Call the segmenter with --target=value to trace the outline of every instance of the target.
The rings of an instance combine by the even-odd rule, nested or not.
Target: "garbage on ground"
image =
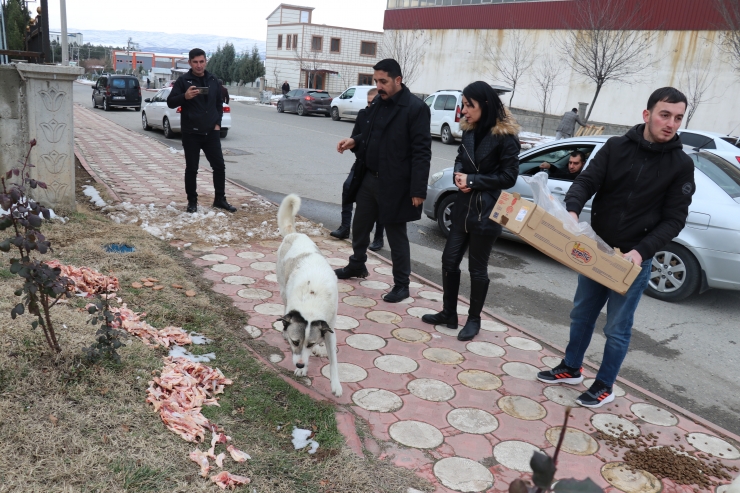
[[[73,281],[76,292],[89,296],[111,292],[115,292],[119,290],[119,280],[114,276],[107,276],[102,274],[95,270],[88,267],[76,267],[63,264],[57,260],[52,260],[44,262],[51,268],[60,268],[62,276],[67,277]]]

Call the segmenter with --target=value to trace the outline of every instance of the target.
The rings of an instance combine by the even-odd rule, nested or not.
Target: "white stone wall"
[[[712,83],[704,98],[708,101],[699,106],[690,124],[691,128],[725,133],[740,132],[740,100],[735,96],[740,78],[734,73],[716,43],[718,33],[713,31],[661,31],[654,34],[653,46],[645,55],[654,64],[634,79],[631,84],[615,82],[607,83],[600,93],[591,116],[592,120],[625,125],[640,123],[648,97],[654,89],[669,85],[685,90],[687,72],[694,70],[708,71]],[[507,48],[507,32],[503,30],[427,30],[429,44],[418,79],[411,88],[413,92],[427,94],[442,89],[462,88],[471,81],[483,80],[493,83],[502,83],[502,79],[490,74],[490,63],[486,61],[485,52],[486,39],[490,45]],[[577,74],[563,61],[564,70],[561,83],[554,91],[550,113],[561,114],[582,102],[591,103],[595,89],[594,85]],[[520,82],[512,104],[516,107],[541,112],[533,82],[526,78]],[[553,39],[563,32],[546,30],[528,30],[538,54],[559,56]]]

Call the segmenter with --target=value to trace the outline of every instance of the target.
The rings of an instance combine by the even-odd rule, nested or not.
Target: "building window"
[[[331,53],[338,53],[340,52],[341,42],[340,38],[331,38],[331,40],[330,49]]]
[[[298,39],[298,35],[296,34],[294,35],[293,36],[293,49],[296,50],[297,50]]]
[[[311,47],[312,51],[322,51],[323,37],[321,36],[312,36],[312,42]]]
[[[291,35],[287,35],[286,40],[286,49],[289,50],[291,49],[292,36]]]
[[[282,41],[283,37],[282,35],[278,35],[277,40],[277,49],[282,49]]]
[[[373,42],[362,41],[361,44],[361,55],[376,57],[377,43]]]
[[[358,74],[358,85],[373,85],[373,74]]]
[[[303,23],[309,23],[309,12],[305,11],[301,11],[300,18],[300,22]]]

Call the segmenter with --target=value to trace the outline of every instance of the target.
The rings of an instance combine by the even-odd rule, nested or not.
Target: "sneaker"
[[[613,401],[615,398],[611,387],[606,386],[603,382],[596,380],[590,388],[590,389],[579,396],[576,401],[579,405],[590,408],[598,408]]]
[[[342,268],[336,269],[334,271],[338,279],[342,280],[351,278],[355,277],[360,278],[366,278],[369,274],[369,273],[366,267],[362,267],[361,269],[353,268],[348,265],[348,266]]]
[[[343,224],[338,228],[330,233],[330,236],[340,239],[344,239],[349,238],[350,232],[350,227],[349,225],[345,225]]]
[[[393,289],[388,293],[383,296],[383,300],[390,303],[397,303],[403,301],[409,297],[409,291],[408,287],[396,285],[394,285]]]
[[[198,204],[197,200],[188,200],[187,210],[187,213],[196,213],[197,211]]]
[[[576,385],[581,383],[584,379],[580,369],[575,369],[567,367],[563,360],[559,365],[552,370],[542,371],[537,374],[538,380],[545,383],[562,383]]]
[[[384,242],[382,237],[378,238],[377,236],[372,243],[368,246],[368,249],[372,251],[377,251],[381,250],[384,246]]]

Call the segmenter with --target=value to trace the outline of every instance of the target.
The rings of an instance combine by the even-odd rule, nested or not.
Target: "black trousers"
[[[352,232],[353,236],[352,245],[354,252],[349,261],[349,267],[354,268],[363,268],[367,259],[367,249],[370,243],[370,235],[379,215],[380,189],[379,179],[368,172],[364,178],[356,197],[356,208],[354,221],[352,225]],[[411,270],[410,257],[410,248],[407,233],[406,222],[385,224],[385,230],[390,248],[394,281],[395,285],[408,287]]]
[[[341,221],[341,225],[349,227],[352,221],[353,203],[347,197],[349,193],[349,188],[353,179],[355,166],[354,168],[354,164],[343,185],[342,198]],[[384,228],[379,222],[375,222],[375,237],[382,239]]]
[[[470,276],[471,280],[488,280],[488,264],[493,245],[498,236],[486,236],[465,232],[464,229],[452,227],[449,233],[442,257],[442,267],[444,271],[455,272],[459,270],[459,267],[466,250],[469,250],[468,260]]]
[[[197,200],[197,177],[199,166],[200,151],[203,151],[213,171],[213,180],[216,199],[225,197],[225,164],[221,148],[220,131],[215,129],[210,131],[207,135],[186,133],[182,133],[182,143],[186,161],[185,180],[185,190],[187,195],[188,201],[193,201]]]

